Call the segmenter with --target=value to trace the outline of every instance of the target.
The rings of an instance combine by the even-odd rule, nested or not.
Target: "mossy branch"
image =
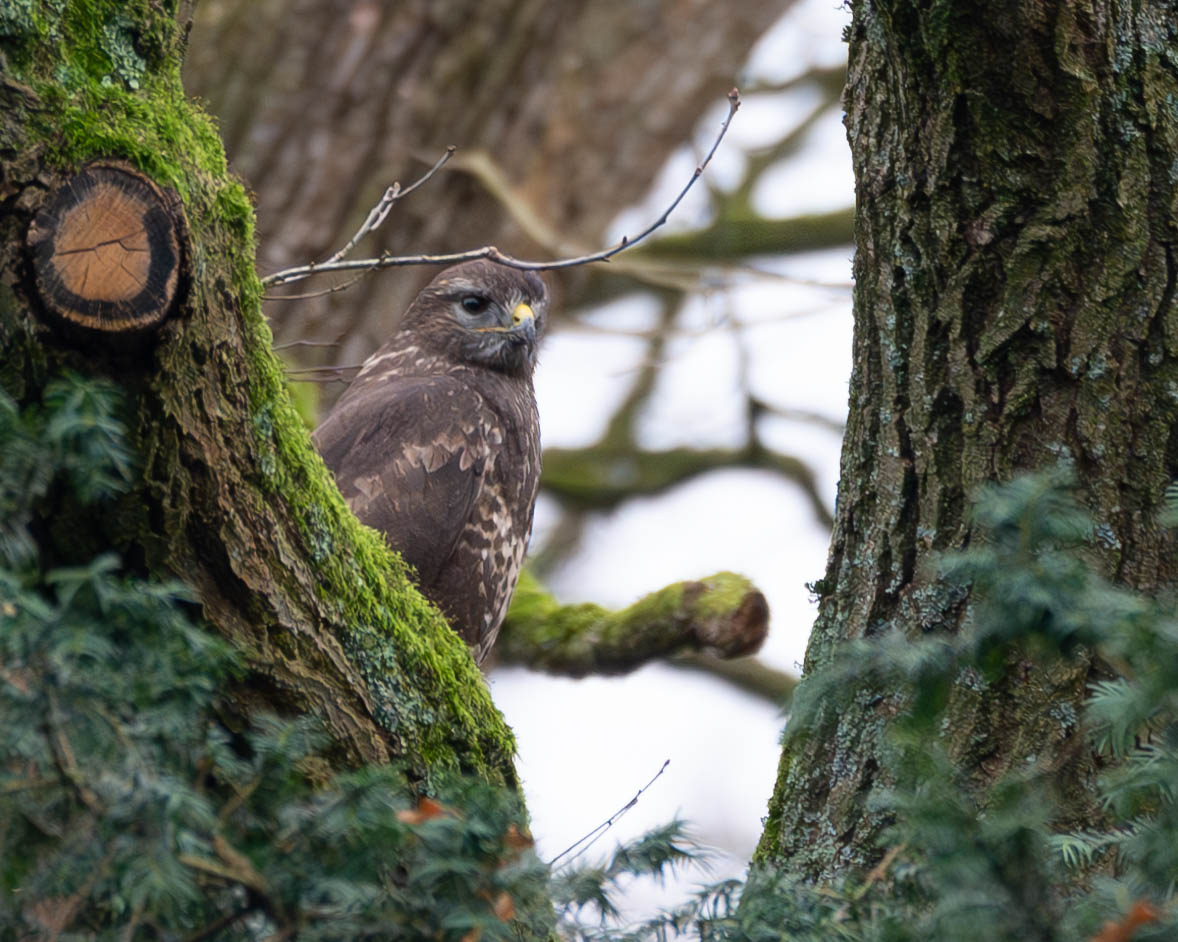
[[[528,571],[524,571],[494,652],[500,663],[521,664],[540,671],[576,677],[628,673],[655,659],[689,651],[708,650],[728,658],[754,653],[762,643],[768,628],[768,606],[762,593],[745,577],[725,571],[701,580],[676,583],[648,595],[627,608],[613,612],[593,603],[563,605],[547,592]]]
[[[792,253],[849,245],[853,242],[853,207],[828,212],[798,216],[787,219],[768,219],[752,216],[745,218],[722,217],[707,228],[663,237],[644,249],[636,252],[637,257],[644,259],[695,259],[724,260],[747,259],[749,255]]]
[[[799,486],[807,497],[815,517],[828,528],[833,521],[825,500],[819,492],[813,472],[802,460],[765,449],[754,443],[739,449],[698,449],[682,448],[659,451],[640,451],[603,444],[580,449],[549,448],[545,451],[542,486],[549,494],[577,507],[588,509],[609,509],[637,495],[659,493],[707,472],[734,467],[759,468],[776,472]]]

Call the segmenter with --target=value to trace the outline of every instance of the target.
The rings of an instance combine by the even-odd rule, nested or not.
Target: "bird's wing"
[[[496,459],[504,436],[496,415],[479,394],[460,381],[446,376],[393,378],[361,388],[344,397],[315,432],[315,442],[350,506],[363,523],[385,533],[391,545],[417,570],[422,587],[431,585],[454,549],[475,504],[489,463]]]

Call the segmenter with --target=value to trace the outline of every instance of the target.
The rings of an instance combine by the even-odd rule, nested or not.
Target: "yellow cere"
[[[521,303],[514,308],[512,319],[514,325],[518,325],[526,319],[534,320],[535,316],[531,307],[525,303]]]

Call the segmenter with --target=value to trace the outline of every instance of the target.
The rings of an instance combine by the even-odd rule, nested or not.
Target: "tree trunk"
[[[492,243],[507,251],[550,257],[577,246],[595,248],[612,217],[642,196],[665,159],[691,137],[701,113],[723,101],[752,45],[793,1],[730,5],[687,0],[594,4],[565,0],[435,0],[390,4],[344,0],[202,0],[197,9],[185,84],[218,114],[232,164],[258,196],[259,267],[265,272],[325,258],[347,241],[390,182],[410,183],[452,143],[459,153],[442,175],[396,207],[385,226],[357,250],[356,256],[455,251]],[[343,292],[291,302],[268,301],[266,311],[278,339],[339,343],[335,349],[298,351],[306,363],[357,363],[385,341],[395,321],[433,272],[419,268],[367,279]],[[521,225],[520,214],[529,215],[551,234],[544,245]]]
[[[923,5],[855,0],[845,105],[857,184],[854,363],[835,529],[805,670],[810,675],[836,657],[839,643],[897,628],[909,634],[955,630],[969,614],[969,599],[937,583],[930,561],[939,552],[963,548],[970,539],[969,499],[979,483],[1062,462],[1071,467],[1097,523],[1099,564],[1105,573],[1132,587],[1153,592],[1178,582],[1178,552],[1154,519],[1166,486],[1178,473],[1178,312],[1174,242],[1178,235],[1178,32],[1173,3],[1099,0],[1078,4],[1011,0],[982,4],[948,0]],[[867,804],[880,781],[880,728],[897,703],[865,690],[846,711],[827,710],[819,732],[788,732],[758,858],[817,879],[878,860],[881,821]],[[1031,755],[1063,762],[1072,787],[1064,826],[1084,823],[1092,808],[1093,763],[1075,719],[1089,671],[1006,681],[991,689],[955,693],[946,737],[968,780],[980,788]]]
[[[40,552],[49,565],[69,565],[114,548],[129,566],[181,578],[196,590],[206,622],[246,652],[251,673],[230,693],[231,705],[247,717],[256,710],[314,714],[325,720],[341,763],[400,761],[414,784],[453,769],[514,786],[513,739],[462,642],[413,588],[399,559],[348,511],[289,401],[262,314],[253,256],[253,211],[244,189],[227,174],[222,145],[208,118],[186,99],[180,84],[180,36],[174,3],[68,3],[53,15],[4,15],[0,109],[0,384],[22,405],[38,402],[45,384],[64,369],[111,377],[124,388],[139,467],[137,484],[115,513],[102,518],[52,504],[43,508]],[[147,179],[142,191],[183,206],[177,217],[189,254],[175,308],[161,326],[129,336],[104,330],[102,317],[89,324],[49,324],[46,314],[55,299],[39,295],[45,261],[38,255],[37,279],[30,277],[32,242],[43,246],[59,212],[72,232],[85,214],[64,218],[72,200],[61,196],[86,165],[115,163]],[[139,244],[87,232],[82,234],[103,249],[83,273],[64,267],[68,287],[83,294],[95,287],[94,272],[117,242],[124,273],[102,281],[95,311],[130,302],[128,259]],[[59,239],[56,255],[80,250]]]

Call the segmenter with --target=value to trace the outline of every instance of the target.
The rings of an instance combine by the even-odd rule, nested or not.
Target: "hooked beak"
[[[511,339],[517,343],[524,343],[531,345],[537,341],[537,334],[534,311],[527,303],[519,303],[512,313],[512,326],[508,332]]]

